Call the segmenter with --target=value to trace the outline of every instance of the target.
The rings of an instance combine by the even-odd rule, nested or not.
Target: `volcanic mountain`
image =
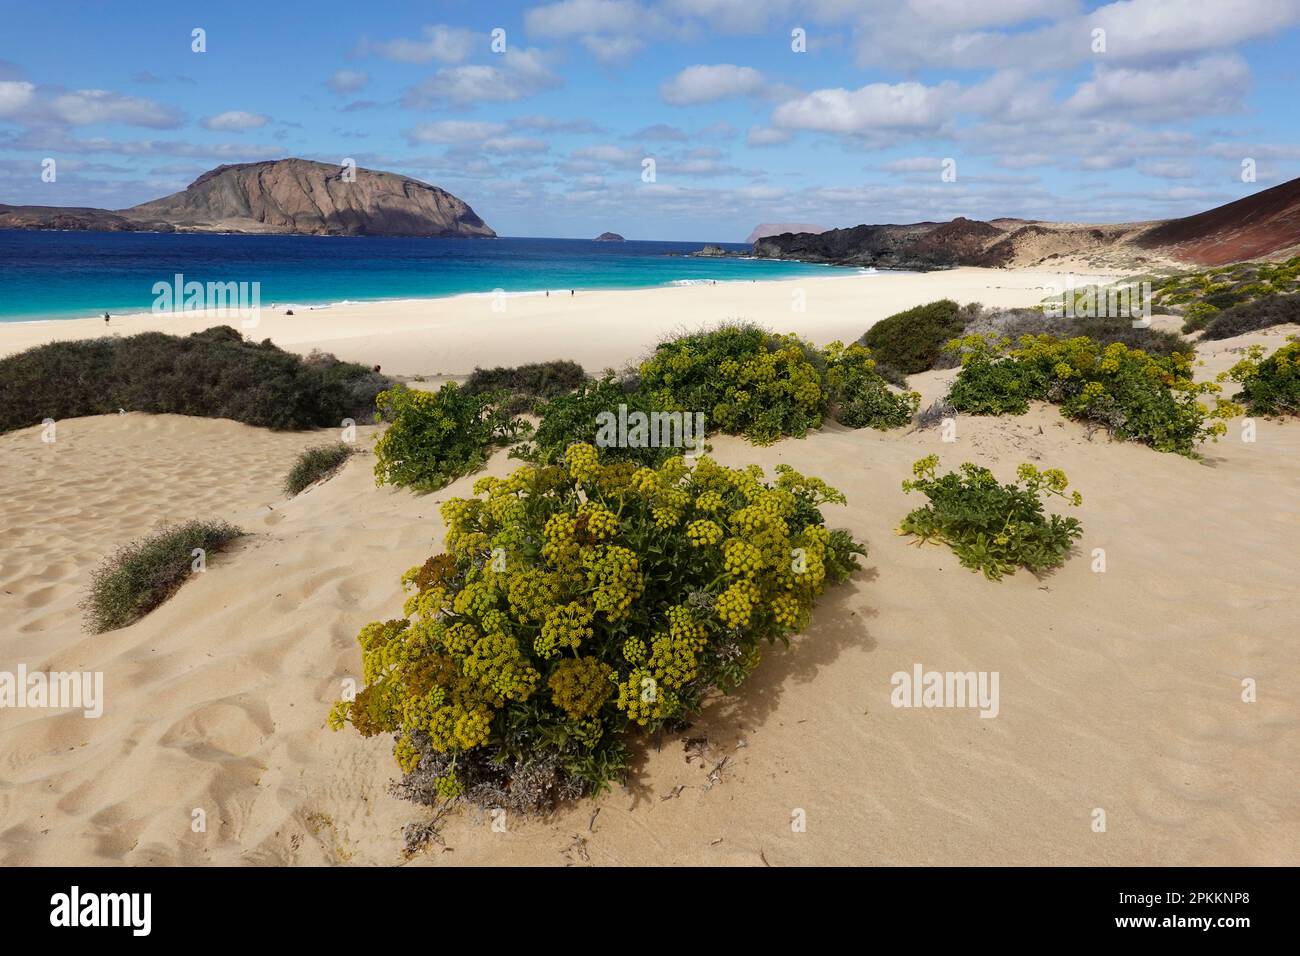
[[[1179,263],[1217,265],[1260,258],[1280,258],[1300,252],[1300,178],[1198,214],[1178,219],[1118,224],[1055,223],[1017,219],[971,220],[961,217],[945,223],[862,225],[816,233],[786,233],[754,241],[755,256],[889,268],[923,270],[961,266],[1010,267],[1039,265],[1068,257],[1106,266],[1170,265]]]
[[[437,187],[412,178],[392,173],[292,159],[220,166],[201,175],[182,192],[117,211],[85,208],[0,205],[0,228],[39,229],[73,229],[103,231],[226,232],[362,236],[492,237],[496,234],[464,201]]]

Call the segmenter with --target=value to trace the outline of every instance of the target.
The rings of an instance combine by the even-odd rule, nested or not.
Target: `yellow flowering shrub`
[[[741,435],[758,444],[768,444],[784,436],[803,437],[810,429],[819,429],[828,413],[850,427],[895,428],[909,422],[920,397],[892,392],[878,373],[869,348],[835,342],[822,351],[793,334],[778,335],[754,325],[730,324],[705,332],[686,335],[661,343],[640,367],[641,387],[655,406],[669,410],[706,413],[710,429]]]
[[[846,578],[864,552],[845,532],[827,530],[820,507],[844,498],[823,482],[781,465],[774,483],[757,466],[735,470],[703,456],[690,468],[681,457],[629,472],[625,462],[604,463],[594,447],[582,443],[571,448],[560,466],[524,466],[505,479],[485,478],[475,486],[476,497],[445,502],[446,552],[405,573],[405,618],[369,624],[359,633],[365,686],[353,700],[337,702],[329,720],[336,729],[349,722],[362,734],[392,733],[407,792],[422,799],[463,795],[487,803],[536,809],[604,786],[627,766],[630,734],[689,717],[712,688],[734,691],[758,663],[763,641],[786,640],[807,625],[815,601],[828,585]]]
[[[1242,412],[1241,406],[1222,397],[1219,383],[1194,381],[1192,373],[1193,354],[1175,351],[1167,355],[1152,355],[1119,342],[1104,345],[1086,336],[1062,340],[1050,335],[1022,336],[1015,345],[1005,338],[975,335],[949,343],[951,349],[962,351],[962,368],[946,399],[958,411],[980,415],[1023,414],[1030,400],[1046,400],[1059,406],[1063,415],[1103,426],[1117,439],[1139,441],[1162,451],[1195,456],[1195,445],[1207,439],[1215,440],[1226,431],[1225,421]]]

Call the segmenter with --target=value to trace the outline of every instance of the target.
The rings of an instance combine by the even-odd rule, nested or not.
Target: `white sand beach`
[[[1032,306],[1073,279],[1077,286],[1119,278],[1081,268],[1076,272],[963,268],[929,273],[878,273],[866,276],[850,270],[831,270],[826,278],[665,287],[637,290],[581,291],[572,296],[565,290],[495,299],[488,295],[344,304],[315,308],[294,305],[292,317],[264,302],[255,326],[241,329],[239,317],[199,313],[115,315],[107,327],[102,318],[0,324],[0,356],[50,341],[153,331],[181,334],[224,323],[238,328],[249,338],[270,338],[280,347],[304,353],[316,347],[348,360],[381,365],[385,372],[402,375],[466,375],[475,368],[566,358],[579,362],[592,373],[633,360],[668,332],[739,319],[757,322],[780,331],[794,331],[819,343],[856,340],[873,322],[914,305],[944,297],[999,306]]]
[[[958,419],[956,443],[942,443],[938,431],[826,429],[764,448],[717,437],[712,454],[727,464],[788,462],[841,488],[849,502],[826,513],[871,549],[862,571],[819,603],[812,625],[788,650],[773,649],[738,697],[715,699],[687,733],[647,740],[628,785],[539,821],[513,820],[499,833],[480,812],[459,809],[442,822],[443,842],[407,860],[401,829],[431,814],[387,793],[395,772],[389,740],[329,731],[325,717],[345,678],[359,678],[358,628],[399,613],[401,573],[441,549],[440,501],[469,492],[476,475],[427,496],[374,485],[370,454],[355,455],[337,476],[286,501],[278,485],[297,453],[333,432],[274,433],[226,421],[134,413],[60,421],[57,443],[41,443],[39,426],[0,435],[0,660],[36,668],[103,671],[107,703],[100,719],[56,711],[0,710],[0,864],[538,864],[1294,864],[1299,861],[1300,649],[1295,639],[1296,570],[1300,561],[1300,423],[1259,421],[1256,442],[1241,442],[1239,422],[1198,462],[1094,434],[1043,405],[1020,417]],[[317,347],[400,374],[463,374],[474,367],[573,357],[592,371],[633,360],[668,330],[745,318],[821,341],[856,338],[877,318],[937,298],[1029,306],[1058,273],[963,269],[939,273],[512,298],[500,315],[483,298],[387,303],[265,315],[253,334],[300,352]],[[1023,571],[995,585],[961,567],[945,547],[916,548],[893,530],[916,501],[899,487],[915,459],[935,452],[947,468],[973,459],[1009,479],[1022,461],[1064,469],[1084,497],[1084,536],[1066,566],[1041,581]],[[168,521],[223,517],[250,532],[157,610],[125,629],[88,636],[77,608],[89,571],[106,553]],[[891,708],[891,674],[925,669],[998,671],[1002,695],[996,720],[970,711]],[[103,320],[0,325],[0,354],[52,340],[103,334]],[[1280,346],[1287,328],[1207,344],[1203,376],[1228,368],[1251,341]],[[203,319],[113,318],[112,334],[198,329]],[[955,372],[929,372],[910,381],[928,400],[941,394]],[[498,452],[487,471],[503,475],[517,464]],[[1258,702],[1242,701],[1244,678],[1257,681]],[[1106,572],[1093,571],[1094,548],[1106,549]],[[806,832],[791,830],[794,811],[806,811]],[[806,291],[806,312],[790,309],[797,289]]]

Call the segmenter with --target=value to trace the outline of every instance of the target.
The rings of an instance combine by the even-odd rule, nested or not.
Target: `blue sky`
[[[609,229],[631,238],[740,241],[759,221],[830,225],[1006,216],[1100,222],[1159,218],[1196,212],[1300,175],[1300,0],[1131,0],[1107,4],[1046,0],[567,0],[553,3],[446,2],[180,3],[6,3],[0,15],[0,202],[120,208],[181,189],[203,171],[221,163],[297,156],[396,171],[442,186],[467,201],[501,235],[590,237]],[[55,183],[40,179],[45,157],[58,161]],[[206,30],[206,53],[192,51],[193,29]],[[806,34],[806,52],[792,50],[796,27]],[[1242,161],[1253,160],[1255,181],[1242,182]],[[945,159],[955,160],[955,181],[942,179]],[[654,159],[654,182],[642,181],[645,159]],[[493,51],[492,31],[504,30],[504,51]]]

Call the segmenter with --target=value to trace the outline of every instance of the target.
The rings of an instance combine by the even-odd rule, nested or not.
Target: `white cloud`
[[[883,163],[880,167],[883,171],[892,172],[932,172],[937,174],[942,168],[942,159],[934,157],[908,157]]]
[[[1160,178],[1173,179],[1186,179],[1195,177],[1195,172],[1191,165],[1183,162],[1166,161],[1145,163],[1139,170],[1146,175]]]
[[[173,109],[153,101],[102,90],[93,89],[45,94],[45,89],[39,89],[29,111],[31,119],[77,126],[110,123],[161,129],[174,128],[180,125],[182,119],[179,113]]]
[[[338,93],[344,94],[357,92],[364,88],[369,82],[369,76],[365,71],[346,69],[339,69],[332,74],[328,81],[330,88]]]
[[[499,55],[500,65],[470,65],[442,68],[422,83],[406,91],[401,102],[405,107],[421,109],[442,105],[463,106],[485,101],[502,102],[518,100],[559,85],[561,81],[547,66],[543,54],[535,48],[508,48],[506,53]]]
[[[458,144],[479,142],[504,132],[505,128],[503,124],[483,121],[449,120],[439,122],[420,124],[406,133],[408,140],[414,143],[449,144]]]
[[[773,126],[786,129],[800,129],[842,134],[859,133],[882,129],[935,129],[945,120],[944,90],[914,82],[895,84],[873,83],[852,91],[840,88],[818,90],[805,96],[780,104],[773,113]]]
[[[0,81],[0,117],[5,117],[17,114],[27,107],[32,101],[35,91],[35,85],[29,82],[19,81]]]
[[[466,29],[437,24],[422,27],[419,39],[406,39],[402,38],[386,41],[371,41],[362,37],[358,50],[362,55],[371,54],[391,61],[414,64],[437,62],[448,64],[462,63],[472,54],[476,41],[475,34]]]
[[[220,113],[202,120],[201,125],[209,130],[220,131],[242,131],[264,127],[269,121],[269,117],[251,112],[235,110]]]
[[[549,144],[538,138],[502,136],[490,138],[483,142],[483,148],[486,152],[505,154],[536,153],[549,151]]]
[[[726,99],[759,94],[764,90],[766,84],[762,74],[753,68],[728,64],[690,66],[660,86],[660,95],[665,102],[678,106],[700,104]]]
[[[792,137],[792,132],[786,130],[755,126],[750,128],[746,137],[747,145],[754,147],[777,145],[789,142]]]
[[[1172,119],[1239,110],[1249,84],[1250,72],[1245,61],[1236,55],[1215,55],[1168,69],[1135,69],[1121,68],[1099,69],[1092,80],[1083,83],[1065,103],[1066,110],[1081,116],[1107,115],[1152,120]]]

